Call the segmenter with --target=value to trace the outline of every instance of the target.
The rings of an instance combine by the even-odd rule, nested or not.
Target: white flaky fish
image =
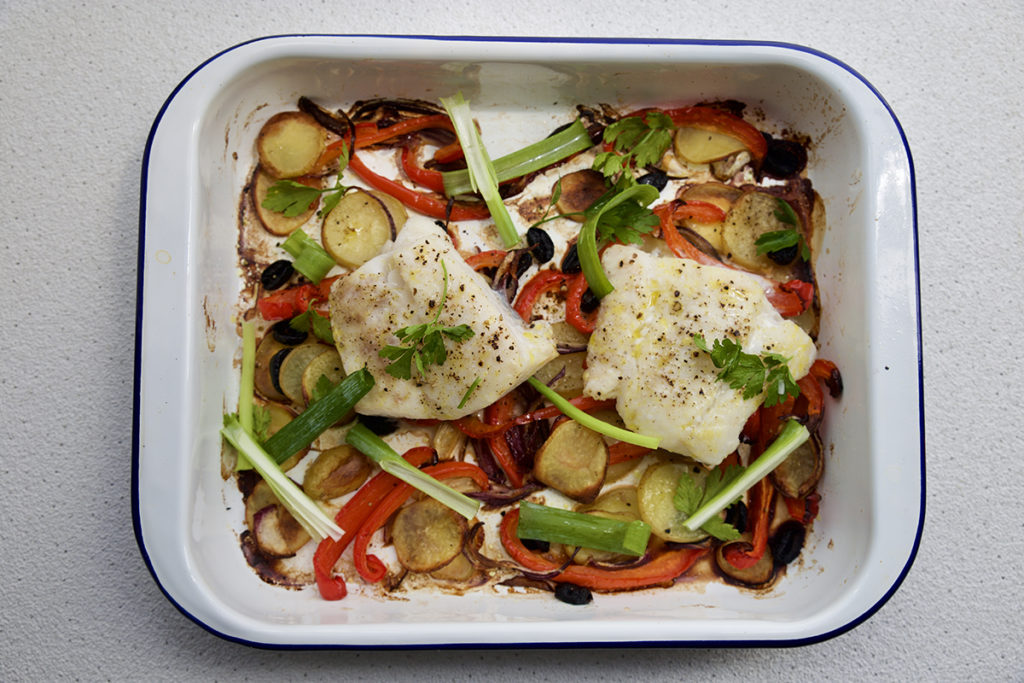
[[[348,373],[367,367],[376,381],[375,387],[356,405],[359,413],[414,419],[456,419],[486,407],[523,382],[558,354],[549,325],[542,322],[527,326],[502,297],[462,259],[443,230],[430,219],[416,216],[409,219],[394,243],[388,243],[383,252],[335,283],[330,294],[331,326],[344,369]],[[431,322],[442,304],[442,290],[445,280],[442,261],[447,271],[447,294],[437,324],[447,327],[469,324],[474,335],[465,341],[444,338],[448,359],[441,365],[425,365],[422,375],[413,363],[412,379],[397,379],[384,370],[390,362],[378,354],[387,345],[404,346],[394,332],[409,326]],[[462,408],[458,407],[472,384],[479,379]]]
[[[785,357],[795,380],[808,373],[817,352],[812,340],[798,325],[781,317],[767,300],[760,282],[747,274],[723,267],[701,265],[685,259],[652,256],[634,248],[616,245],[606,250],[601,261],[615,290],[602,299],[595,329],[588,348],[585,393],[599,399],[617,398],[617,410],[630,429],[662,439],[661,448],[689,456],[711,467],[718,464],[737,448],[743,426],[762,401],[762,396],[743,400],[742,392],[717,379],[718,373],[709,355],[693,344],[693,337],[701,334],[710,348],[714,340],[727,338],[740,343],[744,352],[759,355],[775,353]]]

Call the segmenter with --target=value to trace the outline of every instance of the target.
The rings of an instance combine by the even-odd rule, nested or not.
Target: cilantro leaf
[[[310,401],[310,405],[318,401],[332,391],[336,386],[326,375],[321,374],[311,392]]]
[[[404,344],[403,346],[387,345],[378,352],[378,356],[392,361],[384,370],[398,379],[411,379],[413,363],[421,376],[425,374],[426,365],[443,365],[447,358],[447,351],[444,341],[444,336],[459,342],[466,341],[476,333],[466,324],[447,327],[437,324],[447,298],[448,273],[444,261],[441,262],[444,277],[441,300],[432,322],[408,326],[395,332],[395,336]]]
[[[600,153],[595,158],[593,168],[600,171],[608,178],[628,177],[627,183],[632,184],[632,174],[626,172],[632,167],[643,168],[659,161],[672,142],[673,131],[675,127],[670,117],[661,112],[651,111],[642,116],[628,116],[607,127],[603,135],[604,142],[612,144],[612,150]]]
[[[685,472],[680,478],[673,499],[676,509],[688,517],[742,474],[745,468],[738,465],[730,465],[724,469],[718,468],[711,469],[702,484]],[[720,540],[737,540],[741,536],[737,529],[719,517],[713,517],[699,528]]]
[[[307,186],[292,180],[280,180],[268,188],[266,196],[261,204],[263,208],[283,214],[287,217],[295,217],[300,215],[308,209],[324,191],[320,189]]]
[[[253,436],[261,444],[267,440],[271,417],[269,410],[264,406],[253,404]]]
[[[776,219],[785,224],[792,226],[791,228],[763,233],[755,242],[758,254],[769,254],[799,245],[799,252],[802,260],[809,261],[811,256],[809,247],[798,228],[800,224],[798,217],[791,205],[787,201],[776,197],[777,209],[773,212]]]
[[[303,331],[308,333],[311,332],[320,339],[325,342],[334,345],[334,340],[330,320],[325,316],[321,315],[312,308],[308,308],[305,312],[294,317],[289,322],[289,326],[294,329]]]
[[[787,396],[798,396],[800,391],[787,365],[788,361],[785,357],[774,353],[761,357],[743,352],[740,344],[728,338],[715,340],[710,348],[701,335],[695,335],[692,342],[699,348],[709,354],[714,365],[721,370],[717,377],[718,381],[724,381],[734,390],[744,389],[742,395],[745,400],[753,398],[764,392],[764,405],[771,407],[785,400]]]

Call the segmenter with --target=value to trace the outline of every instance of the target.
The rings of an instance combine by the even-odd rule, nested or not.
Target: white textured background
[[[0,2],[0,192],[0,343],[0,680],[200,680],[324,678],[335,680],[716,680],[1024,680],[1024,445],[1022,441],[1024,246],[1024,117],[1024,4],[1019,0],[996,2],[701,2],[486,2],[248,1]],[[219,640],[193,624],[164,599],[143,564],[132,533],[130,499],[132,366],[140,162],[153,116],[177,83],[209,55],[255,36],[292,32],[662,37],[778,40],[808,45],[843,60],[870,80],[893,107],[909,138],[917,170],[924,341],[928,505],[924,537],[913,570],[893,599],[865,624],[828,642],[796,649],[399,652],[262,652]]]

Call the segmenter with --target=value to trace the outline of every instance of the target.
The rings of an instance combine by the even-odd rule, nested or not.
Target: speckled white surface
[[[878,678],[888,680],[1024,680],[1024,588],[1024,441],[1018,428],[1024,371],[1018,348],[1024,329],[1020,292],[1024,291],[1024,200],[1021,193],[1024,89],[1024,6],[1017,0],[984,3],[794,2],[786,14],[764,11],[765,3],[595,2],[516,2],[507,16],[485,2],[422,3],[318,2],[257,3],[143,2],[0,2],[0,134],[3,140],[2,187],[5,200],[1,339],[7,351],[0,373],[0,474],[4,487],[0,526],[0,680],[288,680],[294,678],[346,680],[627,680],[631,679],[802,680]],[[901,589],[874,617],[848,633],[819,645],[779,650],[630,650],[410,652],[262,652],[220,640],[190,622],[163,598],[139,555],[131,527],[130,472],[133,338],[139,178],[142,151],[153,117],[176,84],[200,62],[224,48],[256,36],[292,32],[630,36],[782,40],[815,47],[853,66],[880,90],[901,120],[913,151],[918,189],[924,341],[928,508],[918,559]]]

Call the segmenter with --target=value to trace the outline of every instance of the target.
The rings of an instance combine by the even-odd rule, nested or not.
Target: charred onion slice
[[[719,570],[727,579],[745,586],[757,588],[765,586],[770,583],[774,576],[775,563],[770,548],[766,548],[760,559],[749,568],[741,569],[734,566],[725,558],[730,546],[745,546],[748,551],[751,544],[741,541],[736,541],[720,545],[717,549],[715,555],[716,565]]]

